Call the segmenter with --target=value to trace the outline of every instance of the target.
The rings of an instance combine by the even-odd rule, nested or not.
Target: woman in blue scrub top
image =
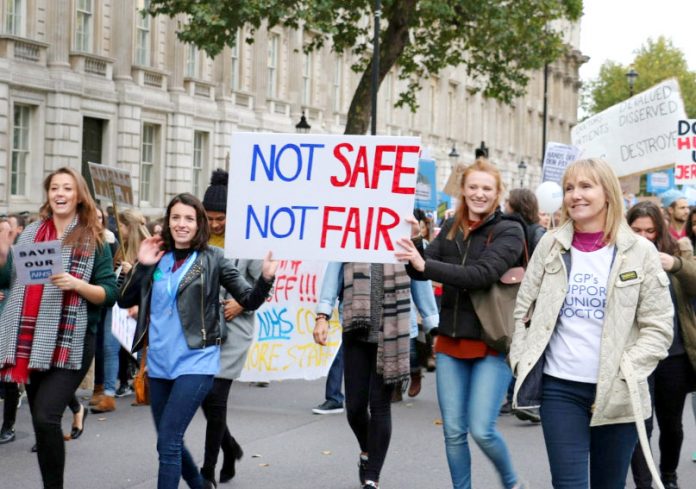
[[[271,288],[277,266],[269,251],[264,261],[262,275],[253,287],[248,284],[231,261],[225,258],[221,249],[208,246],[209,227],[204,207],[195,196],[185,193],[176,196],[168,205],[162,236],[145,239],[139,248],[137,264],[132,269],[121,290],[119,307],[140,305],[133,352],[140,350],[147,336],[149,342],[147,361],[151,408],[158,435],[157,449],[159,456],[158,489],[176,489],[182,476],[190,488],[203,489],[205,483],[183,442],[183,434],[198,408],[212,386],[214,376],[219,370],[219,346],[222,342],[220,318],[219,287],[224,287],[247,310],[255,310],[264,302]]]

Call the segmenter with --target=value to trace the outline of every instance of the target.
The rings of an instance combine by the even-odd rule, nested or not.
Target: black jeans
[[[391,397],[394,386],[384,384],[382,376],[376,372],[377,345],[361,341],[348,334],[343,335],[345,397],[348,422],[358,441],[361,451],[368,453],[368,462],[365,474],[366,480],[378,481],[390,442],[392,426],[391,419]]]
[[[17,408],[19,397],[19,391],[18,384],[14,383],[7,383],[3,382],[2,384],[5,392],[3,411],[3,420],[2,429],[9,429],[13,428],[16,420]]]
[[[204,461],[201,471],[204,478],[211,481],[215,479],[215,469],[220,449],[222,449],[225,458],[233,459],[237,443],[230,433],[226,423],[227,402],[232,380],[228,379],[215,378],[211,389],[202,404],[202,409],[207,421],[206,431]]]
[[[660,461],[659,468],[662,473],[673,473],[677,470],[683,438],[683,430],[682,419],[684,406],[687,395],[696,388],[696,374],[686,354],[682,354],[668,357],[660,362],[649,380],[652,393],[654,388],[653,400],[655,416],[660,430],[659,442],[660,454]],[[634,453],[632,464],[632,470],[637,489],[651,488],[652,478],[639,445]],[[652,415],[646,422],[646,429],[650,437],[653,425]]]
[[[30,382],[26,387],[32,418],[33,425],[36,436],[38,460],[45,489],[62,489],[65,463],[65,449],[61,422],[64,411],[74,398],[74,394],[88,370],[94,356],[95,344],[95,335],[88,332],[85,338],[82,366],[79,370],[72,370],[55,368],[45,371],[35,371],[30,374]]]

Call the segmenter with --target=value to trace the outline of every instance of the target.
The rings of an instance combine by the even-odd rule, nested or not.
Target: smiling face
[[[499,196],[496,179],[492,174],[482,171],[472,171],[465,179],[462,190],[462,196],[465,201],[468,211],[468,218],[473,221],[480,220],[484,218],[493,212],[498,203]]]
[[[575,175],[565,181],[563,203],[567,210],[569,216],[574,222],[577,230],[587,232],[598,232],[603,230],[606,222],[608,201],[603,187],[597,182],[582,172],[577,172]]]
[[[71,219],[75,216],[78,203],[77,183],[71,175],[64,173],[57,173],[51,178],[48,189],[48,200],[51,211],[54,217],[64,219]]]
[[[226,214],[223,212],[221,212],[206,210],[206,212],[210,227],[210,230],[213,235],[224,235],[225,231],[226,219]]]
[[[196,209],[180,202],[175,204],[171,209],[168,223],[170,231],[176,249],[182,249],[189,248],[198,230]]]

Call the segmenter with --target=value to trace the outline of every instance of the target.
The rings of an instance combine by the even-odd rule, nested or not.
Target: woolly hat
[[[659,195],[663,208],[667,208],[676,201],[680,199],[685,199],[686,197],[682,192],[675,189],[670,189]]]
[[[221,169],[217,169],[212,173],[210,185],[206,190],[202,203],[204,208],[208,211],[221,212],[225,213],[227,206],[227,188],[229,175],[228,172]]]

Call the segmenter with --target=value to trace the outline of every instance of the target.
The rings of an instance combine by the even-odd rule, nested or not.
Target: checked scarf
[[[83,348],[87,325],[87,302],[74,291],[64,292],[51,284],[23,286],[16,282],[16,275],[13,270],[12,281],[9,298],[0,321],[0,380],[27,384],[31,370],[46,370],[53,368],[80,369],[82,361]],[[75,277],[89,282],[94,264],[94,250],[87,241],[77,246],[63,246],[61,257],[64,269]],[[19,239],[18,244],[57,240],[57,231],[51,218],[28,226]],[[78,222],[76,217],[64,233],[63,239],[74,229]]]
[[[377,372],[382,375],[386,384],[392,384],[407,380],[410,372],[409,356],[410,352],[410,307],[411,303],[410,280],[403,265],[354,263],[345,263],[344,268],[343,324],[345,332],[365,329],[367,342],[377,343]]]

